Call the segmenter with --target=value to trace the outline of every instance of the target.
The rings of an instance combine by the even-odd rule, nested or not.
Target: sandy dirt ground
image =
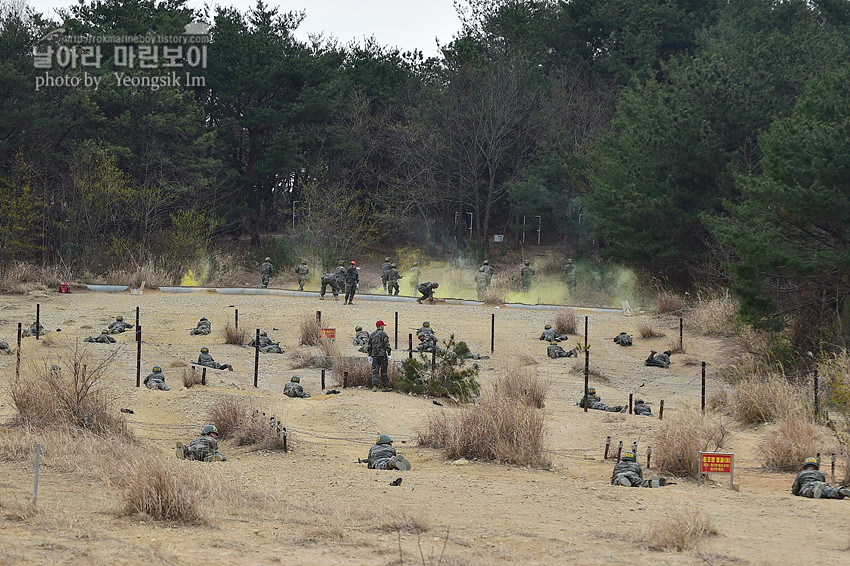
[[[273,296],[229,296],[203,291],[180,295],[147,290],[143,296],[86,292],[0,297],[0,337],[14,346],[16,323],[32,323],[38,302],[50,346],[27,337],[22,345],[23,368],[54,358],[67,345],[99,332],[119,313],[132,322],[139,305],[144,332],[142,376],[155,364],[164,367],[171,392],[135,388],[136,349],[131,332],[119,336],[117,345],[87,345],[95,355],[117,349],[108,384],[121,406],[133,409],[129,426],[147,447],[173,459],[175,464],[200,467],[241,494],[242,504],[203,501],[206,525],[161,522],[123,513],[119,489],[106,486],[95,472],[69,470],[45,457],[40,473],[39,513],[20,518],[13,512],[32,497],[33,461],[0,459],[0,564],[397,564],[493,564],[850,564],[850,502],[796,498],[789,494],[794,474],[769,473],[760,469],[757,448],[763,429],[734,426],[729,448],[736,453],[738,492],[729,490],[725,476],[701,486],[688,480],[656,491],[609,486],[613,462],[602,460],[606,435],[629,446],[637,441],[641,462],[661,420],[629,415],[618,418],[576,407],[584,379],[575,359],[550,360],[538,335],[555,314],[544,310],[358,300],[348,307],[339,301]],[[542,470],[477,461],[455,466],[435,450],[417,446],[416,432],[435,411],[459,411],[447,402],[439,408],[430,399],[354,388],[337,395],[322,395],[319,369],[290,369],[292,351],[299,350],[299,320],[321,310],[344,355],[360,355],[351,344],[355,324],[371,330],[378,318],[388,322],[388,334],[394,339],[394,311],[399,313],[399,348],[423,321],[429,319],[441,339],[453,333],[481,354],[489,354],[491,313],[496,315],[495,353],[482,362],[480,380],[485,388],[500,369],[526,352],[537,362],[528,368],[551,384],[544,411],[552,469]],[[649,349],[664,350],[678,338],[678,319],[652,319],[667,337],[636,340],[630,349],[611,341],[620,330],[636,335],[638,324],[649,317],[579,309],[579,334],[588,315],[592,366],[608,378],[590,381],[606,403],[623,404],[633,391],[648,401],[657,415],[660,400],[665,402],[665,419],[688,406],[699,406],[700,366],[685,364],[686,358],[708,362],[709,394],[720,385],[713,377],[728,351],[721,339],[685,335],[686,354],[674,356],[669,370],[642,366]],[[173,455],[175,441],[192,439],[204,424],[209,406],[226,396],[249,400],[268,414],[278,416],[291,433],[289,453],[254,451],[221,442],[228,462],[212,464],[179,462]],[[652,551],[643,544],[645,534],[682,509],[699,509],[711,517],[719,532],[693,551],[681,553]],[[287,350],[285,355],[260,355],[259,388],[252,387],[254,350],[225,344],[219,329],[232,318],[238,308],[241,326],[266,329]],[[358,463],[381,432],[390,434],[414,468],[408,472],[370,470]],[[215,360],[234,364],[234,372],[210,372],[207,387],[182,388],[179,363],[195,359],[201,346],[209,346]],[[8,382],[14,378],[15,356],[0,356],[0,420],[13,418]],[[311,399],[291,399],[282,395],[283,384],[297,372]],[[187,333],[202,315],[212,320],[213,334],[205,337]],[[401,474],[405,480],[398,488],[388,484]],[[571,335],[565,347],[585,339]]]

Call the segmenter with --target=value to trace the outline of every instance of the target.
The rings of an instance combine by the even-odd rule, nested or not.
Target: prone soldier
[[[215,361],[209,353],[209,348],[203,347],[200,352],[197,364],[203,366],[209,367],[213,369],[226,369],[230,371],[234,371],[232,365],[228,364],[221,364]]]
[[[145,378],[144,383],[149,389],[155,389],[167,391],[171,389],[166,385],[164,376],[161,367],[157,365],[152,368],[152,372]]]
[[[624,412],[627,408],[624,406],[609,406],[601,402],[601,398],[597,396],[595,388],[589,387],[587,391],[588,407],[590,409],[612,412]],[[584,396],[583,394],[577,405],[584,408]]]
[[[83,342],[100,343],[114,343],[117,341],[109,335],[109,331],[106,329],[101,330],[101,334],[95,337],[87,337]]]
[[[111,334],[122,333],[129,329],[133,328],[134,325],[124,322],[123,316],[119,315],[107,328]]]
[[[392,445],[393,442],[390,436],[386,434],[381,434],[376,441],[376,444],[370,448],[369,455],[365,461],[370,469],[377,469],[390,470],[394,469],[402,471],[406,471],[411,469],[411,464],[402,455],[397,453],[396,449]]]
[[[211,323],[206,317],[202,317],[197,324],[196,328],[190,331],[190,335],[209,335],[211,332]]]
[[[612,340],[616,343],[622,346],[631,346],[633,342],[632,338],[629,334],[625,332],[621,332]]]
[[[289,382],[285,384],[284,389],[284,394],[289,397],[294,398],[308,398],[311,396],[305,393],[300,383],[300,376],[293,376]]]
[[[546,324],[542,333],[539,340],[544,340],[550,342],[559,342],[568,339],[568,335],[558,333],[550,324]]]
[[[201,435],[192,440],[188,446],[184,446],[182,442],[177,442],[176,454],[178,458],[192,460],[207,462],[220,461],[226,461],[226,457],[218,452],[218,431],[216,427],[212,425],[206,425],[202,430]]]
[[[817,499],[823,498],[828,499],[841,499],[850,496],[850,488],[846,487],[835,488],[831,486],[825,481],[825,477],[823,473],[819,471],[819,463],[817,458],[813,457],[805,458],[802,469],[797,475],[791,490],[792,495],[812,498]]]
[[[655,350],[651,350],[651,352],[648,357],[645,361],[645,366],[658,367],[665,368],[669,368],[670,362],[670,355],[672,355],[672,351],[668,350],[658,355]]]
[[[623,453],[621,461],[616,463],[614,468],[611,480],[611,485],[618,485],[626,487],[646,487],[657,488],[667,484],[665,477],[660,479],[654,474],[651,479],[644,479],[642,475],[642,470],[641,466],[637,461],[635,452],[627,451]]]
[[[547,348],[547,354],[549,358],[555,359],[563,357],[577,357],[577,353],[575,349],[572,349],[568,351],[564,350],[555,340],[552,340]]]

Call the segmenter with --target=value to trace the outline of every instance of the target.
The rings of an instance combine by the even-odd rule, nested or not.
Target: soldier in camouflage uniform
[[[652,350],[648,357],[645,361],[645,366],[658,367],[665,368],[669,368],[670,362],[670,355],[672,355],[672,351],[668,350],[661,354],[657,354],[656,351]]]
[[[260,333],[259,346],[260,353],[270,353],[281,354],[285,352],[279,346],[280,342],[274,342],[271,338],[267,336],[267,332],[264,331]],[[249,347],[256,347],[257,341],[254,337],[248,344]]]
[[[212,425],[206,425],[202,430],[201,436],[197,437],[190,442],[189,446],[185,446],[182,442],[178,442],[176,452],[178,458],[192,460],[207,462],[220,461],[226,461],[226,457],[218,452],[218,431],[216,427]]]
[[[353,304],[353,298],[359,285],[359,274],[358,269],[356,266],[356,262],[352,260],[349,266],[346,270],[346,292],[344,304]]]
[[[558,342],[563,341],[568,339],[568,335],[558,333],[550,324],[546,324],[539,340],[544,340],[550,342]]]
[[[391,356],[391,350],[389,337],[384,330],[385,324],[380,320],[376,322],[376,330],[370,335],[366,353],[372,366],[372,392],[377,391],[378,386],[379,374],[382,386],[385,392],[390,390],[388,376],[388,363]]]
[[[417,334],[421,333],[432,336],[436,343],[437,339],[434,331],[430,324],[430,322],[426,320],[427,321],[423,321],[422,326],[417,330]]]
[[[631,336],[625,332],[621,332],[612,340],[616,343],[622,346],[632,346],[633,340]]]
[[[45,330],[44,326],[39,323],[33,322],[30,327],[22,331],[22,337],[35,336],[37,327],[38,329],[38,336],[45,336]]]
[[[304,285],[307,279],[309,272],[309,268],[307,264],[306,260],[302,260],[299,265],[295,266],[295,271],[297,275],[297,279],[299,287],[299,291],[303,291]]]
[[[112,337],[110,336],[107,329],[102,329],[101,334],[96,337],[87,337],[83,342],[100,343],[114,343],[117,341]]]
[[[479,267],[478,272],[474,278],[476,285],[478,300],[483,300],[488,288],[489,284],[489,280],[486,273],[484,267]]]
[[[14,350],[10,348],[8,342],[4,341],[0,341],[0,354],[9,355],[13,354]]]
[[[170,389],[165,383],[165,378],[162,372],[162,368],[159,366],[154,366],[151,373],[145,378],[144,383],[149,389],[155,389],[169,391]]]
[[[611,480],[611,485],[618,485],[628,487],[646,487],[657,488],[666,483],[666,479],[663,483],[654,474],[651,480],[643,478],[641,465],[637,462],[635,453],[631,451],[627,451],[622,454],[622,459],[615,465]]]
[[[527,293],[530,287],[532,278],[535,274],[535,270],[530,267],[530,261],[525,259],[523,268],[521,270],[521,280],[522,292]]]
[[[440,349],[437,346],[437,340],[434,334],[426,334],[422,332],[418,332],[417,336],[419,340],[419,344],[417,345],[416,350],[422,352],[426,352],[430,353]]]
[[[495,273],[494,268],[490,265],[488,260],[484,260],[482,267],[484,272],[486,277],[486,287],[488,290],[491,284],[492,277]]]
[[[643,399],[639,398],[635,400],[635,402],[633,410],[635,415],[644,416],[648,416],[653,417],[652,412],[650,407],[645,403]]]
[[[369,333],[361,328],[363,327],[359,325],[355,327],[355,337],[353,341],[353,345],[358,346],[364,346],[368,344],[369,338]]]
[[[575,295],[577,278],[576,275],[576,267],[572,258],[569,258],[566,265],[564,269],[566,283],[568,287],[571,296]]]
[[[263,288],[267,288],[269,283],[270,278],[273,272],[273,266],[270,261],[270,257],[266,257],[261,267],[261,276],[262,284]]]
[[[612,412],[623,412],[628,408],[624,406],[609,406],[601,402],[601,398],[597,396],[595,388],[590,387],[587,391],[588,403],[588,408],[591,409]],[[584,409],[584,395],[582,395],[580,401],[576,404]]]
[[[294,398],[308,398],[311,396],[305,393],[302,386],[300,384],[300,376],[293,376],[289,382],[285,384],[284,389],[284,394],[289,397]]]
[[[110,334],[115,334],[122,333],[129,329],[133,328],[134,325],[124,322],[123,317],[119,315],[107,328]]]
[[[406,471],[411,469],[411,465],[402,455],[397,453],[396,449],[392,445],[393,441],[388,434],[381,434],[376,441],[376,444],[370,448],[369,454],[366,460],[369,469],[377,469]]]
[[[384,261],[381,266],[381,277],[383,288],[386,293],[388,284],[388,273],[391,268],[392,264],[389,256],[384,258]]]
[[[791,492],[794,496],[800,496],[818,499],[822,498],[831,499],[841,499],[850,496],[850,488],[846,487],[835,488],[826,483],[824,474],[819,471],[819,466],[818,459],[814,457],[808,457],[804,462],[802,469],[796,476]]]
[[[330,286],[335,301],[338,301],[339,288],[338,287],[338,281],[336,277],[333,273],[326,273],[321,277],[321,281],[320,300],[323,300],[326,292],[327,287]]]
[[[388,295],[392,295],[399,296],[399,285],[398,280],[403,277],[398,271],[396,263],[392,263],[390,268],[387,274],[387,283]]]
[[[343,260],[339,260],[337,265],[334,270],[334,277],[336,280],[336,285],[337,291],[345,296],[346,290],[346,274],[347,274],[344,262]]]
[[[410,286],[411,290],[415,293],[418,287],[419,282],[421,274],[421,270],[417,262],[413,262],[412,266],[407,272],[406,277]]]
[[[549,358],[555,359],[563,357],[577,357],[577,352],[573,349],[567,351],[562,348],[556,341],[551,341],[547,349],[547,354]]]
[[[214,369],[226,369],[230,371],[234,371],[232,365],[228,364],[220,364],[214,360],[212,356],[209,354],[209,350],[207,347],[203,347],[200,352],[197,364],[199,365],[208,367]]]
[[[422,297],[417,298],[417,301],[420,305],[424,299],[430,300],[428,301],[433,304],[434,300],[433,296],[434,294],[434,290],[439,287],[439,283],[435,282],[426,282],[418,285],[417,289],[422,295]]]
[[[206,317],[202,317],[199,321],[195,329],[190,330],[190,335],[209,335],[211,332],[211,323]]]

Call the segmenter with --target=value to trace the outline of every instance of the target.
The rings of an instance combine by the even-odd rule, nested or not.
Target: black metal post
[[[585,322],[584,339],[584,343],[585,349],[587,349],[588,343],[588,321],[589,317],[585,315]]]
[[[701,365],[702,366],[701,373],[701,405],[702,413],[705,414],[706,396],[706,362],[703,361]]]
[[[235,309],[235,315],[234,313],[235,319],[235,329],[238,330],[239,324],[239,313],[238,309]]]
[[[606,437],[606,442],[604,454],[604,458],[603,459],[607,460],[610,447],[611,440],[611,436],[610,435]]]
[[[321,390],[325,390],[325,375],[326,370],[322,368],[321,373]]]
[[[40,340],[40,304],[36,304],[36,321],[35,336],[36,340]]]
[[[21,350],[22,328],[22,324],[18,322],[17,329],[17,347],[16,354],[17,358],[16,363],[16,380],[19,379],[20,374],[21,356]]]
[[[408,357],[410,360],[413,356],[413,350],[412,333],[409,333],[409,344]]]
[[[680,351],[684,352],[683,343],[683,319],[684,318],[680,317],[679,322],[679,326],[680,342],[679,347]]]
[[[814,412],[816,420],[819,420],[820,415],[819,414],[819,403],[818,394],[819,378],[818,371],[816,368],[814,371]]]
[[[394,347],[397,351],[398,347],[398,311],[395,311],[395,315],[394,336]]]
[[[321,328],[322,325],[321,320],[322,316],[321,313],[322,312],[317,310],[316,313],[316,319],[317,325]]]
[[[652,452],[651,447],[647,447],[647,462],[646,466],[648,470],[650,467],[651,458]]]
[[[202,377],[201,384],[205,386],[206,384],[206,377],[207,369],[205,365],[202,369]]]
[[[617,455],[617,462],[619,462],[621,458],[622,449],[623,447],[623,440],[619,441]]]
[[[633,395],[631,392],[629,395],[629,399],[628,412],[629,414],[633,414]]]
[[[584,375],[585,379],[584,390],[584,412],[588,412],[588,404],[589,372],[589,350],[585,348],[585,370]]]
[[[141,347],[142,329],[140,325],[136,325],[136,330],[137,354],[137,371],[136,388],[140,387],[141,383]]]
[[[255,356],[254,379],[254,387],[257,388],[258,386],[258,367],[259,363],[260,341],[260,329],[257,327],[255,337]]]
[[[136,308],[135,321],[135,325],[138,327],[140,323],[140,308],[138,305]]]
[[[664,401],[662,400],[660,401],[659,414],[659,420],[663,420]]]
[[[495,313],[491,313],[491,353],[494,353],[494,349],[495,327]]]

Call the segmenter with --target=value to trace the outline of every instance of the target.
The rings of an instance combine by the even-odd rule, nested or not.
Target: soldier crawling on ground
[[[657,475],[653,475],[651,479],[644,479],[642,475],[642,470],[641,466],[637,461],[635,452],[627,451],[622,454],[621,461],[616,464],[614,468],[611,480],[611,485],[618,485],[626,487],[645,487],[656,488],[667,485],[667,480],[663,477],[659,479]]]
[[[15,350],[10,348],[8,342],[4,341],[0,341],[0,354],[9,355],[14,354]]]
[[[393,264],[392,264],[389,256],[386,256],[383,263],[381,265],[381,278],[384,291],[386,292],[388,287],[388,274]]]
[[[426,282],[418,285],[417,289],[422,295],[421,297],[417,298],[417,302],[421,305],[423,300],[428,300],[432,305],[434,302],[434,290],[439,287],[439,282]]]
[[[307,264],[306,260],[302,260],[295,268],[295,270],[299,287],[299,291],[303,291],[309,272],[309,268]]]
[[[123,317],[119,315],[107,328],[111,334],[115,334],[122,333],[129,329],[133,328],[134,325],[128,323],[124,321]]]
[[[83,342],[100,343],[116,343],[115,339],[109,335],[108,329],[102,329],[101,334],[96,337],[87,337]]]
[[[206,317],[202,317],[197,324],[196,328],[195,328],[190,331],[190,335],[209,335],[211,332],[211,323]]]
[[[283,354],[284,352],[280,346],[280,342],[275,342],[268,336],[266,331],[261,331],[259,339],[259,348],[260,352],[265,353]],[[252,338],[248,345],[250,347],[256,347],[257,343],[256,338]]]
[[[672,355],[672,351],[668,350],[659,355],[655,350],[651,350],[651,352],[648,357],[645,361],[645,366],[658,367],[665,368],[669,368],[670,362],[670,356]]]
[[[145,378],[144,383],[148,389],[156,389],[165,391],[169,391],[170,389],[165,383],[165,378],[161,367],[157,365],[152,368],[152,372]]]
[[[568,339],[568,335],[558,333],[550,324],[546,324],[542,333],[539,340],[544,340],[550,342],[559,342]]]
[[[791,492],[793,495],[818,499],[822,498],[829,499],[842,499],[846,497],[850,497],[850,488],[846,487],[842,487],[836,488],[829,485],[825,480],[825,475],[819,471],[819,463],[817,458],[813,457],[805,458],[802,469],[796,476]]]
[[[178,458],[192,460],[207,462],[220,461],[226,461],[226,457],[218,452],[218,431],[216,427],[212,425],[206,425],[202,430],[201,435],[192,440],[187,447],[181,442],[177,442],[176,453]]]
[[[427,352],[429,353],[442,350],[437,347],[437,339],[433,333],[425,333],[420,331],[417,335],[419,342],[416,348],[417,351],[422,352]]]
[[[565,357],[577,357],[577,353],[575,349],[572,349],[568,351],[564,350],[555,340],[552,340],[547,348],[547,354],[549,358],[555,359]]]
[[[406,471],[411,469],[411,464],[400,454],[396,450],[392,445],[393,441],[389,435],[385,434],[381,434],[376,441],[375,445],[371,447],[367,459],[358,462],[368,464],[369,469],[395,470]]]
[[[622,405],[618,406],[609,406],[601,402],[601,398],[597,396],[595,388],[589,387],[587,391],[588,408],[591,409],[612,412],[623,412],[628,408]],[[582,395],[577,405],[584,408],[584,395]]]
[[[644,416],[648,416],[653,417],[652,412],[650,407],[645,403],[643,399],[639,398],[635,400],[635,402],[633,410],[635,415]]]
[[[353,340],[353,345],[358,346],[364,346],[368,344],[369,337],[369,333],[367,331],[363,330],[362,326],[355,326],[355,336]]]
[[[199,365],[208,367],[214,369],[226,369],[230,371],[234,371],[232,365],[228,364],[221,364],[215,361],[209,353],[209,348],[203,347],[200,351],[200,353],[197,364]]]
[[[437,339],[434,331],[430,324],[430,321],[425,320],[427,321],[423,321],[422,325],[417,331],[417,335],[420,333],[433,336],[435,343]]]
[[[632,346],[633,340],[631,336],[625,332],[621,332],[612,340],[617,344],[624,346]]]
[[[387,273],[387,285],[388,295],[393,295],[398,296],[400,290],[398,280],[403,277],[398,271],[396,263],[392,263],[390,268]]]
[[[308,398],[311,396],[305,393],[300,383],[300,377],[296,375],[291,378],[290,382],[286,383],[284,387],[284,394],[289,397],[294,398]]]
[[[263,264],[261,266],[261,280],[263,288],[267,288],[272,274],[274,270],[272,263],[271,265],[270,257],[266,257]]]

